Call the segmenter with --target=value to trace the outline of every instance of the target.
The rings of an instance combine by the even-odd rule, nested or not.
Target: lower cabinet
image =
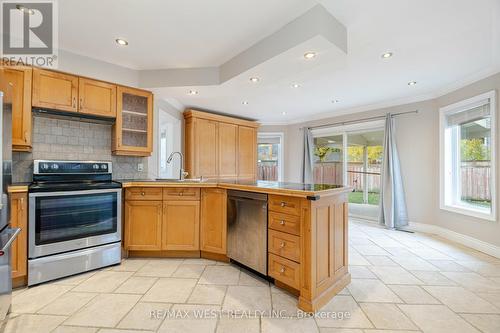
[[[125,200],[125,247],[127,250],[152,251],[157,251],[161,250],[162,240],[162,201],[132,200]]]
[[[200,201],[185,201],[180,200],[176,201],[163,201],[163,223],[162,250],[188,251],[195,251],[200,249],[199,244],[200,210]]]
[[[27,276],[27,229],[28,225],[27,204],[27,193],[23,192],[24,193],[11,193],[11,228],[21,228],[21,231],[11,248],[12,272],[13,286],[16,287],[25,284]]]
[[[226,205],[227,197],[225,189],[211,188],[202,189],[201,198],[201,209],[200,246],[202,251],[203,251],[221,254],[226,254],[226,236],[227,232]]]

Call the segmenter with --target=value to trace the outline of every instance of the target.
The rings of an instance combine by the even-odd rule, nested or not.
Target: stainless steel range
[[[121,184],[112,181],[112,162],[56,161],[34,160],[33,182],[29,187],[28,286],[119,263],[121,258]]]

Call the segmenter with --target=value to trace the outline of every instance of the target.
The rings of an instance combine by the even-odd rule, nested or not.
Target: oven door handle
[[[7,251],[17,237],[21,231],[21,228],[10,228],[4,231],[7,233],[11,233],[11,234],[8,240],[2,247],[0,250],[0,256],[3,256]]]

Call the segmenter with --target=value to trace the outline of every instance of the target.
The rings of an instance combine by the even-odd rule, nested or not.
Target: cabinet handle
[[[84,109],[83,108],[83,98],[80,98],[80,108]]]
[[[284,226],[285,224],[285,220],[281,220],[280,223],[280,225]]]
[[[285,242],[281,242],[280,247],[280,248],[284,248],[286,245],[286,243]]]
[[[72,107],[75,108],[76,108],[76,97],[73,97],[73,102]]]
[[[23,211],[24,209],[24,198],[20,198],[20,210]]]
[[[24,141],[27,142],[28,140],[28,133],[26,130],[24,133]]]
[[[286,205],[286,202],[281,202],[280,206],[282,207],[286,207],[287,203]]]
[[[279,272],[280,272],[280,274],[286,273],[285,272],[285,268],[286,267],[282,266]]]

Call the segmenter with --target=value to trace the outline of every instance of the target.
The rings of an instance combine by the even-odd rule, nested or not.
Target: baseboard
[[[414,231],[433,234],[458,243],[479,251],[495,257],[500,259],[500,247],[480,240],[439,226],[421,223],[411,222],[406,229]]]

